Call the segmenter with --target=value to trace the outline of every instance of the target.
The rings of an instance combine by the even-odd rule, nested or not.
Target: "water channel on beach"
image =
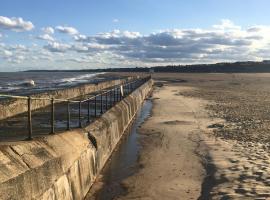
[[[88,200],[108,200],[113,199],[118,196],[126,194],[126,189],[121,183],[124,179],[132,175],[138,171],[140,167],[138,163],[139,154],[141,147],[139,140],[140,136],[137,131],[140,126],[146,119],[150,114],[152,108],[152,104],[151,100],[146,100],[143,104],[136,117],[135,116],[135,120],[127,132],[123,136],[119,144],[113,153],[110,159],[106,164],[99,177],[90,190],[85,199]]]

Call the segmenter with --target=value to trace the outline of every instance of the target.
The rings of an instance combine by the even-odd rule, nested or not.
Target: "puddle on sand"
[[[93,186],[90,190],[85,199],[86,200],[109,200],[113,199],[118,196],[125,194],[126,190],[121,183],[124,179],[136,173],[139,169],[138,159],[139,153],[141,146],[139,143],[139,135],[137,132],[138,127],[141,125],[150,114],[152,107],[152,103],[150,100],[146,100],[143,104],[136,117],[134,122],[129,129],[129,131],[124,135],[115,151],[113,153],[110,159],[106,164],[104,168],[101,173],[101,181],[95,182]],[[102,184],[101,188],[97,188],[100,186],[97,186]]]

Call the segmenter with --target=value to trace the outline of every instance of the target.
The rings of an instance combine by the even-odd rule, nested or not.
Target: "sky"
[[[19,71],[33,69],[82,69],[116,67],[148,67],[157,65],[210,63],[243,61],[250,60],[258,61],[270,59],[270,14],[269,10],[270,0],[112,0],[48,0],[44,1],[30,0],[1,0],[0,9],[0,71]]]

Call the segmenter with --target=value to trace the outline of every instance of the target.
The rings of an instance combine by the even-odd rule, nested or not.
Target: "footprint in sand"
[[[178,120],[174,120],[172,121],[167,121],[163,122],[164,124],[169,125],[190,125],[194,123],[190,121],[182,121]]]

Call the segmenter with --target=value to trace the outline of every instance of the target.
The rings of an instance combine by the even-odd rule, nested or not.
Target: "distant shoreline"
[[[89,72],[93,73],[102,72],[158,72],[189,73],[270,73],[270,61],[265,61],[259,62],[249,61],[247,62],[224,63],[209,64],[205,64],[183,65],[171,65],[165,66],[143,67],[121,68],[111,68],[97,69],[65,70],[28,70],[22,72],[85,72],[89,73]]]

